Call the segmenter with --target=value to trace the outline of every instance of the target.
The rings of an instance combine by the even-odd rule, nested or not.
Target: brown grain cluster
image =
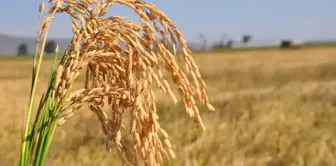
[[[78,0],[52,0],[48,13],[64,13],[71,17],[73,35],[72,40],[68,47],[60,64],[57,69],[53,89],[53,96],[58,103],[66,103],[64,107],[60,112],[61,117],[59,121],[60,125],[66,122],[66,119],[72,116],[76,110],[80,109],[85,102],[97,116],[107,137],[107,149],[111,150],[111,142],[116,145],[118,153],[124,164],[138,165],[137,154],[141,156],[146,165],[159,165],[165,159],[175,158],[175,154],[173,150],[166,131],[160,127],[155,103],[154,84],[167,94],[177,103],[177,99],[163,73],[166,69],[176,86],[186,112],[189,116],[193,117],[196,125],[205,129],[196,104],[195,97],[209,110],[214,111],[213,107],[209,102],[206,91],[206,86],[194,61],[183,37],[171,20],[154,5],[143,1],[117,0]],[[106,17],[109,7],[115,4],[120,4],[133,9],[140,18],[140,23],[136,24],[118,16]],[[79,75],[81,70],[85,70],[85,84],[83,89],[70,92],[72,83]],[[133,141],[131,146],[125,143],[122,133],[127,131],[131,134]],[[130,122],[123,122],[125,113],[130,113]],[[126,129],[123,123],[129,123],[130,128]],[[42,26],[42,30],[48,28],[48,25]],[[42,4],[39,11],[43,10],[44,6]],[[189,76],[194,80],[188,81]],[[54,18],[47,18],[47,22]],[[110,110],[104,111],[106,106]]]

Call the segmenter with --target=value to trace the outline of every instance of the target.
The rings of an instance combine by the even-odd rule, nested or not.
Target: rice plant
[[[195,98],[210,111],[215,111],[214,107],[210,104],[207,96],[206,85],[192,57],[191,52],[181,34],[171,20],[153,4],[142,1],[124,0],[50,0],[46,10],[43,2],[40,6],[40,25],[38,31],[34,63],[32,74],[32,84],[29,104],[25,112],[25,122],[23,127],[20,166],[33,165],[45,165],[50,144],[56,129],[64,123],[86,104],[95,115],[101,124],[102,130],[106,136],[106,150],[111,152],[111,146],[114,145],[123,164],[139,165],[139,157],[147,165],[160,165],[164,159],[172,159],[176,157],[166,131],[160,125],[155,102],[154,86],[158,87],[177,103],[178,101],[163,73],[167,72],[171,77],[187,114],[194,119],[196,126],[205,129],[196,104]],[[51,69],[51,73],[47,90],[41,98],[36,111],[34,111],[34,101],[36,97],[36,90],[46,41],[51,23],[59,13],[68,15],[72,23],[73,36],[64,54],[58,64],[58,49],[56,49],[54,63]],[[116,4],[123,5],[133,9],[140,18],[140,23],[136,24],[119,16],[106,16],[110,7]],[[85,81],[82,89],[73,89],[73,84],[80,74],[82,70],[85,71]],[[132,144],[127,144],[122,133],[128,133],[132,139]],[[130,121],[126,122],[124,117],[128,112]],[[130,128],[125,128],[127,123]],[[103,109],[109,107],[108,111]]]

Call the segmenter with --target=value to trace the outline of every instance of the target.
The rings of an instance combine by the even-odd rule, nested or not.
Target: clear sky
[[[256,40],[261,40],[290,38],[295,40],[316,39],[336,39],[336,0],[237,0],[149,0],[146,2],[151,2],[155,4],[174,22],[187,40],[198,41],[199,34],[202,33],[211,41],[219,40],[223,33],[236,40],[239,40],[241,35],[245,33],[253,35]],[[37,24],[38,9],[39,3],[43,0],[3,0],[0,6],[0,33],[4,33],[29,36],[35,36]],[[68,18],[60,15],[53,22],[50,37],[70,37],[71,31]],[[110,14],[124,16],[132,20],[136,18],[133,11],[123,7],[117,6],[112,8]]]

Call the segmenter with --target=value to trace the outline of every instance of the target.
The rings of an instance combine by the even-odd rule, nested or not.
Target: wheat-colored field
[[[161,124],[170,134],[170,139],[177,154],[177,159],[166,163],[166,165],[196,165],[247,166],[320,165],[335,165],[336,159],[336,48],[317,48],[313,49],[252,51],[229,53],[211,53],[195,54],[194,57],[208,86],[209,98],[218,111],[214,112],[200,111],[208,131],[196,129],[193,120],[188,117],[181,106],[172,104],[170,97],[158,91],[159,120]],[[24,104],[28,102],[28,97],[30,86],[32,59],[26,58],[2,58],[0,62],[0,107],[2,111],[0,125],[0,165],[17,165],[19,156],[21,128],[23,117]],[[94,114],[84,107],[63,126],[57,129],[57,133],[51,147],[47,165],[65,165],[69,166],[78,165],[121,165],[115,152],[106,153],[104,142],[105,137],[101,130],[100,124]],[[45,91],[48,78],[51,60],[45,60],[38,95]],[[76,86],[82,86],[81,77]]]

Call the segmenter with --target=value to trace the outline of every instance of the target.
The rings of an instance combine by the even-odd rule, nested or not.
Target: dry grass
[[[182,104],[172,106],[172,100],[158,89],[155,92],[157,99],[159,122],[169,133],[177,158],[165,165],[246,165],[250,166],[275,165],[331,165],[336,163],[336,144],[334,127],[336,122],[336,76],[334,72],[336,68],[336,49],[330,48],[326,49],[311,49],[295,51],[270,51],[235,53],[194,55],[195,60],[208,85],[209,102],[213,102],[218,111],[214,113],[200,111],[208,131],[196,130],[192,121],[185,115]],[[118,156],[114,151],[110,154],[105,151],[104,141],[105,137],[95,116],[85,107],[80,110],[63,126],[58,128],[48,158],[48,165],[103,165],[120,164]],[[0,61],[0,72],[1,104],[2,116],[0,124],[0,157],[1,165],[18,165],[17,160],[19,153],[19,143],[23,104],[28,102],[30,73],[31,60],[12,59]],[[47,78],[51,61],[47,61],[42,68],[42,85],[47,83]],[[80,76],[74,87],[82,87],[84,77]],[[38,96],[45,90],[45,86],[41,86],[37,90]]]

